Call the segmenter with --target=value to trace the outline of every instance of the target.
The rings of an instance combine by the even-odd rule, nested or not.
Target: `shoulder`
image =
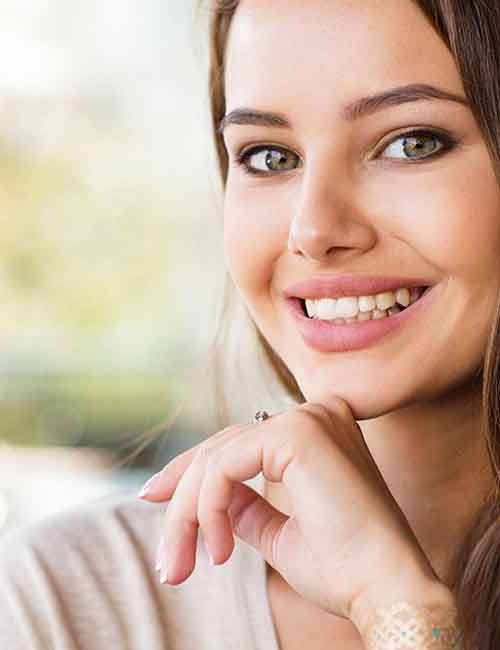
[[[96,561],[106,551],[113,552],[117,547],[123,551],[132,547],[147,555],[155,541],[153,537],[158,531],[159,522],[168,502],[160,504],[147,503],[138,499],[135,494],[128,492],[117,492],[89,503],[72,507],[54,515],[10,531],[0,538],[0,566],[4,567],[14,554],[18,564],[20,552],[37,555],[40,559],[47,555],[49,560],[57,560],[60,565],[65,553],[76,553],[86,557],[95,556]]]
[[[136,633],[133,628],[138,623],[130,613],[130,607],[137,609],[137,614],[160,620],[162,605],[151,596],[144,598],[153,582],[155,545],[165,504],[151,504],[138,500],[135,494],[118,493],[72,508],[6,533],[0,540],[0,639],[5,640],[11,650],[29,650],[36,648],[71,648],[100,650],[106,647],[126,647]]]
[[[224,634],[236,639],[246,621],[242,603],[251,602],[255,581],[264,579],[261,557],[237,538],[233,555],[224,565],[211,569],[201,531],[199,531],[195,571],[185,582],[175,587],[161,584],[154,568],[156,552],[169,502],[151,503],[138,499],[135,493],[121,492],[81,505],[12,531],[0,538],[0,638],[10,650],[27,650],[56,647],[61,650],[102,650],[112,647],[148,648],[155,650],[192,643],[192,647],[204,646],[207,634],[218,619],[221,605],[228,609],[228,595],[235,608],[224,622]],[[260,491],[258,478],[245,482]],[[198,624],[201,612],[204,617],[204,625]],[[249,585],[242,594],[242,583]]]

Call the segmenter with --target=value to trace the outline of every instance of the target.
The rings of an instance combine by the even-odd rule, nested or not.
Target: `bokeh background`
[[[210,130],[207,83],[207,10],[198,11],[196,0],[50,0],[0,0],[0,454],[0,533],[61,510],[124,489],[135,490],[170,458],[214,432],[193,376],[205,362],[206,346],[214,332],[223,279],[222,200]],[[137,452],[140,434],[157,427],[156,439]],[[181,403],[186,404],[166,436],[161,431]],[[123,462],[136,449],[133,459]]]

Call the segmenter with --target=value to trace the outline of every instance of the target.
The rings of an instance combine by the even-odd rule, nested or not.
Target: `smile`
[[[395,291],[384,292],[374,295],[344,297],[337,299],[328,298],[316,300],[300,299],[303,312],[307,317],[327,321],[335,325],[365,321],[385,318],[399,313],[419,299],[428,287],[414,287],[410,289],[402,288]]]
[[[386,310],[372,309],[366,312],[358,311],[357,315],[347,319],[337,318],[335,312],[330,312],[330,317],[324,318],[328,313],[320,311],[320,317],[315,316],[311,317],[307,314],[305,300],[298,298],[287,298],[286,303],[304,341],[308,346],[322,352],[339,352],[352,351],[368,347],[391,334],[395,334],[400,331],[403,325],[409,324],[431,304],[440,292],[439,287],[444,285],[439,284],[434,286],[418,288],[413,294],[407,307],[398,304]],[[321,307],[322,299],[314,302]],[[330,302],[329,309],[333,308]]]

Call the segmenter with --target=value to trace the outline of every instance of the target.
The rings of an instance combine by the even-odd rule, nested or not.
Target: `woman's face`
[[[308,401],[323,401],[336,394],[348,401],[357,419],[370,418],[425,399],[435,399],[469,381],[481,364],[498,291],[500,251],[500,192],[486,147],[470,108],[458,102],[435,99],[394,104],[351,120],[344,118],[343,107],[356,99],[408,84],[427,84],[466,98],[454,59],[417,6],[408,0],[307,0],[243,0],[234,16],[228,46],[226,76],[226,114],[242,107],[280,114],[290,122],[291,128],[258,124],[228,124],[223,133],[230,160],[224,207],[224,243],[227,266],[259,329],[292,372]],[[435,287],[435,299],[396,332],[362,349],[324,352],[305,343],[283,293],[291,285],[314,276],[335,277],[344,274],[422,278]],[[239,153],[257,146],[264,147],[245,159],[252,175],[237,160]],[[404,141],[405,132],[426,131],[424,139]]]

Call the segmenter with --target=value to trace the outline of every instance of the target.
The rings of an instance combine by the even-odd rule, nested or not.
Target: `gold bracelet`
[[[461,639],[457,624],[457,613],[456,608],[441,609],[436,612],[423,607],[417,607],[405,602],[400,602],[386,608],[376,608],[375,613],[375,619],[369,630],[367,644],[368,650],[462,650]]]

